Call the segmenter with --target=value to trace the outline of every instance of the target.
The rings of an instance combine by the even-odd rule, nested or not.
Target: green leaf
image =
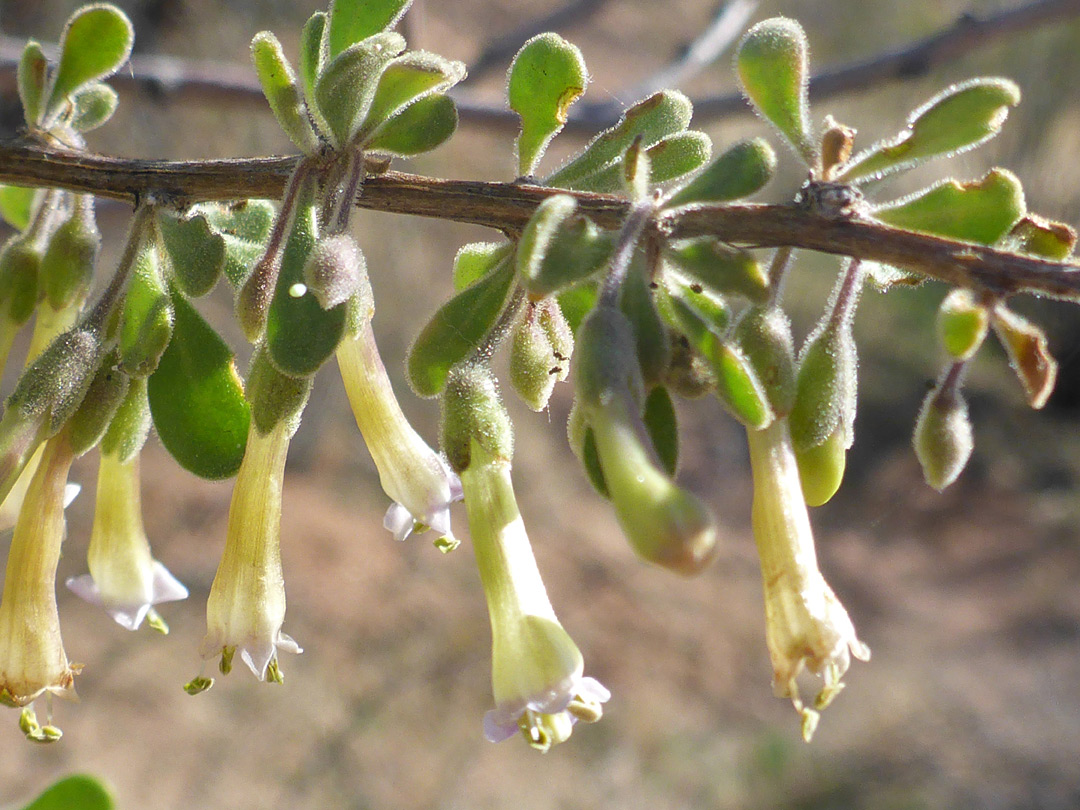
[[[224,236],[231,236],[249,242],[264,243],[268,238],[276,216],[275,206],[269,200],[252,199],[229,204],[215,203],[206,203],[194,206],[190,210],[191,215],[202,215],[213,229]]]
[[[456,106],[452,99],[444,95],[429,95],[411,104],[381,126],[378,131],[366,144],[366,148],[372,152],[402,157],[409,157],[433,150],[451,137],[456,130],[458,119]]]
[[[18,230],[24,230],[28,227],[32,212],[35,196],[38,190],[33,188],[9,185],[0,185],[0,216],[10,225]]]
[[[281,267],[266,323],[266,343],[270,358],[278,369],[287,375],[301,377],[313,374],[331,357],[345,333],[347,305],[342,303],[328,310],[323,309],[314,293],[305,286],[304,269],[318,237],[318,206],[312,205],[298,210],[292,231],[285,246]]]
[[[225,277],[232,286],[238,288],[243,284],[255,263],[265,253],[265,246],[259,243],[251,242],[227,235],[222,237],[225,250],[223,269]]]
[[[649,148],[667,137],[686,130],[692,115],[692,104],[686,96],[676,91],[663,90],[630,107],[615,126],[599,134],[577,155],[545,179],[544,185],[572,189],[586,188],[588,178],[619,162],[633,141],[640,135],[645,149]]]
[[[99,779],[88,775],[73,775],[60,780],[48,788],[34,800],[21,809],[23,810],[112,810],[115,806],[111,793]]]
[[[374,98],[380,75],[389,62],[405,49],[405,40],[399,33],[386,33],[377,35],[357,43],[340,53],[329,63],[316,82],[314,98],[321,113],[328,125],[335,145],[340,147],[350,142],[365,118]]]
[[[1017,314],[1006,309],[1004,305],[997,305],[992,322],[995,333],[1005,349],[1011,366],[1023,386],[1030,408],[1041,409],[1046,403],[1055,386],[1059,366],[1049,350],[1046,334],[1040,327]]]
[[[747,197],[761,189],[772,178],[776,165],[776,154],[763,138],[754,138],[739,142],[723,153],[688,183],[669,197],[665,203],[665,207],[699,203],[722,203]]]
[[[993,169],[978,181],[963,183],[953,180],[945,180],[909,197],[878,208],[873,213],[874,218],[897,227],[988,245],[996,243],[1025,214],[1026,208],[1023,190],[1017,177],[1005,169]]]
[[[69,95],[88,83],[115,74],[130,56],[134,36],[132,24],[126,15],[114,5],[101,3],[84,6],[76,11],[68,20],[61,38],[59,63],[54,76],[46,116],[58,111]]]
[[[24,47],[17,69],[17,84],[19,97],[24,111],[24,117],[28,126],[33,128],[39,123],[48,77],[48,63],[40,44],[34,40],[29,40]]]
[[[907,168],[934,157],[949,156],[974,148],[997,134],[1007,117],[1009,109],[1020,102],[1020,90],[1014,82],[1000,78],[977,78],[949,87],[909,115],[907,128],[891,140],[879,142],[853,158],[834,178],[841,182],[875,179]]]
[[[404,15],[413,0],[333,0],[329,12],[329,25],[327,33],[328,58],[333,59],[353,45],[393,26]]]
[[[479,242],[466,244],[459,249],[454,260],[452,277],[455,291],[464,289],[488,274],[506,258],[511,254],[515,247],[513,243],[505,242]]]
[[[809,106],[807,97],[808,75],[808,47],[804,31],[796,20],[780,17],[759,22],[748,31],[738,45],[736,60],[737,73],[745,93],[761,115],[773,124],[810,166],[816,166],[818,159],[809,122]]]
[[[299,58],[299,75],[304,95],[308,99],[313,99],[318,76],[322,71],[327,59],[327,50],[325,44],[324,37],[327,20],[327,14],[321,11],[317,11],[310,16],[302,29],[301,36]]]
[[[214,287],[221,275],[225,264],[226,245],[223,237],[211,227],[205,216],[197,213],[184,219],[163,211],[157,216],[157,224],[162,237],[162,243],[173,271],[173,276],[181,290],[189,297],[199,297],[206,294]]]
[[[518,176],[531,176],[552,138],[563,128],[567,119],[567,112],[572,103],[584,93],[588,78],[585,62],[579,49],[555,33],[545,33],[534,37],[526,42],[516,55],[508,72],[508,101],[510,108],[521,118],[521,131],[517,140]]]
[[[446,59],[438,55],[422,51],[410,51],[392,60],[382,73],[360,134],[361,141],[368,135],[378,132],[380,125],[391,119],[409,105],[427,96],[445,91],[465,78],[466,72],[464,63]]]
[[[172,300],[167,291],[161,276],[158,253],[152,248],[141,252],[136,260],[122,310],[119,338],[121,366],[131,376],[146,376],[154,371],[172,336],[173,326]]]
[[[731,310],[724,299],[702,290],[696,291],[691,287],[669,278],[657,300],[659,311],[671,328],[683,334],[694,349],[701,352],[708,352],[710,344],[717,342],[724,333],[731,320]]]
[[[465,359],[484,342],[505,306],[514,281],[514,264],[508,256],[494,271],[455,295],[439,309],[418,335],[409,352],[407,360],[407,373],[410,384],[419,396],[435,397],[443,390],[450,368]]]
[[[598,298],[598,292],[596,283],[585,282],[559,293],[557,301],[571,329],[575,334],[582,322],[595,306]]]
[[[1003,241],[1002,245],[1005,249],[1042,257],[1055,261],[1063,261],[1071,255],[1077,241],[1077,231],[1067,224],[1050,220],[1034,215],[1027,215],[1017,222]]]
[[[101,126],[111,118],[117,107],[119,99],[115,90],[103,83],[95,82],[85,86],[73,95],[73,111],[70,123],[74,130],[84,133],[93,130]]]
[[[662,467],[670,476],[674,476],[677,470],[679,450],[677,418],[670,392],[663,386],[657,386],[647,395],[642,417],[660,461]]]
[[[679,178],[696,171],[709,159],[711,152],[711,141],[703,132],[689,131],[676,134],[655,144],[643,152],[649,163],[649,183],[654,184]],[[579,187],[585,190],[607,193],[619,190],[623,187],[624,162],[620,161],[582,181]]]
[[[663,381],[670,357],[670,346],[666,327],[657,310],[650,285],[646,278],[642,261],[634,260],[621,290],[619,304],[622,311],[632,326],[636,345],[636,352],[643,380],[648,388]]]
[[[292,68],[283,51],[281,44],[273,33],[265,30],[255,35],[251,44],[253,62],[263,92],[276,119],[291,141],[306,154],[312,154],[319,149],[319,140],[308,117],[304,98]]]
[[[754,303],[764,303],[768,298],[770,291],[768,275],[766,271],[752,254],[745,250],[729,247],[713,237],[703,237],[694,239],[670,242],[664,246],[662,255],[666,272],[673,270],[688,282],[697,284],[719,295],[739,295]]]
[[[518,243],[516,257],[517,272],[521,283],[532,296],[538,298],[553,294],[579,283],[600,270],[607,262],[613,250],[613,245],[610,235],[600,229],[587,218],[576,214],[577,202],[571,195],[559,194],[548,198],[538,207],[524,229]]]
[[[149,380],[148,395],[155,428],[164,446],[185,469],[203,478],[214,479],[228,478],[236,473],[243,458],[251,413],[229,347],[180,294],[174,294],[172,300],[175,316],[173,339],[162,356],[157,369]]]

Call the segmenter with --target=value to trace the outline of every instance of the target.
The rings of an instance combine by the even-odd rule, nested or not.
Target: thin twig
[[[891,81],[921,77],[937,66],[955,60],[965,54],[1021,32],[1049,24],[1073,21],[1080,13],[1080,0],[1036,0],[1017,7],[989,14],[965,13],[949,26],[925,38],[887,53],[826,71],[810,79],[810,96],[817,101]],[[131,59],[132,72],[123,71],[110,79],[115,86],[141,89],[165,101],[193,99],[201,103],[265,103],[254,73],[248,66],[210,61],[191,61],[164,55],[136,55]],[[457,103],[462,123],[515,130],[520,119],[511,111],[479,100],[467,92],[455,87],[450,93]],[[623,111],[620,105],[608,102],[580,103],[571,109],[566,126],[566,132],[589,133],[614,125]],[[696,121],[713,121],[750,112],[749,107],[739,92],[694,99]],[[0,86],[14,87],[14,71],[24,43],[16,38],[0,36]],[[524,40],[519,39],[511,55]]]
[[[869,219],[831,217],[794,205],[741,204],[687,207],[664,213],[659,226],[670,239],[711,235],[732,244],[763,248],[788,246],[896,265],[954,285],[1000,296],[1025,292],[1080,301],[1080,267],[920,233],[901,230]],[[0,143],[0,182],[34,186],[53,186],[132,202],[147,198],[181,201],[280,198],[286,181],[299,158],[291,157],[185,162],[131,160],[68,152],[47,152],[35,147]],[[563,190],[521,184],[438,179],[391,171],[368,177],[357,203],[361,208],[482,225],[506,232],[520,232],[542,200]],[[628,214],[632,203],[614,195],[574,192],[580,211],[605,228],[620,229]]]

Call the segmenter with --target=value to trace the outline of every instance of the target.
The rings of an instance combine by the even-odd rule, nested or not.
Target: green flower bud
[[[789,318],[778,306],[754,306],[744,311],[734,328],[733,338],[754,369],[757,378],[763,387],[772,409],[777,415],[785,415],[791,410],[795,396],[795,371],[793,342]]]
[[[39,298],[39,279],[42,260],[42,251],[28,240],[17,234],[0,251],[0,313],[7,320],[18,325],[25,324],[33,314]]]
[[[555,354],[555,350],[547,333],[540,323],[538,308],[533,304],[529,304],[515,326],[511,336],[510,359],[510,381],[515,391],[530,409],[539,412],[546,407],[561,369]]]
[[[481,447],[486,455],[508,463],[513,457],[513,428],[508,414],[501,400],[494,375],[486,365],[469,363],[457,366],[450,372],[441,401],[441,444],[451,467],[456,473],[461,473],[470,466],[472,454],[475,447]]]
[[[950,355],[959,360],[965,360],[973,356],[982,344],[988,331],[990,318],[988,310],[977,301],[970,290],[958,288],[951,291],[944,299],[938,311],[936,322],[938,337]]]
[[[965,401],[957,389],[958,383],[948,376],[925,397],[917,420],[913,440],[914,448],[926,481],[930,486],[940,491],[956,480],[970,457],[974,447],[973,433]]]
[[[290,435],[297,427],[312,387],[312,379],[308,377],[293,377],[282,373],[274,366],[264,345],[261,345],[253,356],[245,388],[245,397],[251,405],[251,418],[259,433],[265,435],[271,433],[279,424],[291,424]]]
[[[129,377],[117,368],[117,356],[113,352],[98,369],[78,408],[67,422],[66,431],[72,452],[77,456],[83,455],[98,444],[125,397],[129,382]]]
[[[95,222],[92,197],[79,196],[70,218],[60,225],[50,238],[41,262],[41,286],[46,300],[53,309],[60,310],[84,299],[93,277],[94,268],[101,246],[101,235]]]
[[[355,240],[347,234],[339,234],[319,240],[308,258],[303,270],[303,278],[308,290],[313,293],[325,311],[347,300],[362,290],[368,291],[367,299],[371,297],[364,256]]]

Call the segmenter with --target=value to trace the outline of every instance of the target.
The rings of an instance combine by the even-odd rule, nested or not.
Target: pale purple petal
[[[600,703],[605,703],[609,701],[612,693],[597,680],[591,677],[583,677],[578,684],[575,692],[576,696],[586,701],[590,701]]]
[[[186,599],[190,592],[179,580],[174,577],[162,563],[154,560],[152,564],[153,568],[152,604],[157,604]]]
[[[100,593],[91,575],[88,573],[74,577],[69,577],[65,583],[67,588],[73,592],[78,597],[91,604],[98,605],[102,604]]]
[[[508,739],[518,733],[519,729],[517,718],[508,717],[504,710],[494,709],[485,713],[483,721],[484,735],[489,742],[497,743]]]
[[[144,604],[134,607],[106,607],[105,610],[113,620],[126,629],[132,631],[137,630],[141,625],[150,608],[150,604]]]
[[[385,514],[383,522],[384,528],[391,532],[396,540],[403,541],[407,539],[413,531],[415,522],[413,517],[406,508],[399,503],[395,502],[390,505]]]

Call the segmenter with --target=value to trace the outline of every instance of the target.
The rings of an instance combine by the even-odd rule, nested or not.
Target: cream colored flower
[[[761,562],[765,596],[767,642],[774,672],[774,689],[778,697],[790,698],[803,719],[803,735],[808,741],[816,728],[820,710],[825,708],[840,690],[852,656],[860,660],[869,660],[871,650],[857,638],[851,619],[819,571],[810,521],[802,491],[786,418],[781,418],[762,431],[747,430],[754,483],[752,523]],[[802,703],[796,680],[804,668],[824,680],[811,709]]]
[[[265,435],[260,433],[252,420],[244,457],[234,486],[230,509],[225,549],[212,585],[207,605],[207,632],[199,648],[202,658],[221,656],[221,670],[227,674],[236,651],[259,680],[282,681],[276,660],[278,651],[297,653],[303,652],[295,641],[281,631],[286,609],[285,591],[280,553],[280,517],[284,467],[290,439],[295,426],[292,420],[285,419]]]

